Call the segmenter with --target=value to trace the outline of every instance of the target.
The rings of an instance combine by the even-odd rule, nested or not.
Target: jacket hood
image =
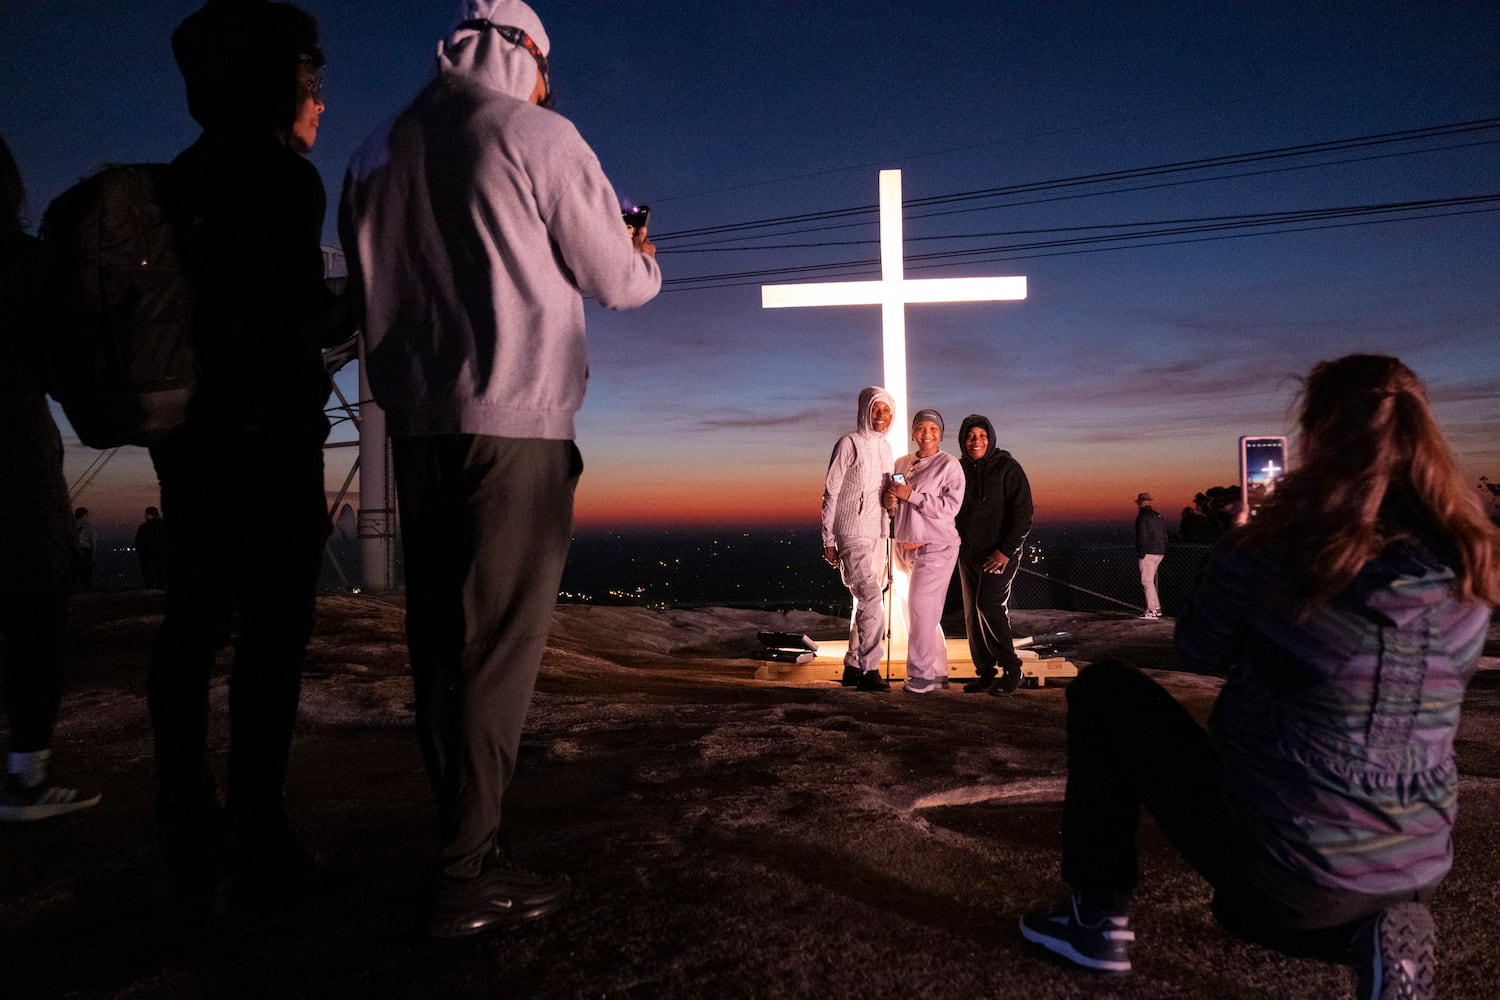
[[[175,28],[170,44],[185,83],[190,114],[206,130],[273,135],[285,142],[297,112],[299,100],[299,74],[304,63],[316,69],[325,63],[319,46],[317,21],[295,5],[260,0],[211,0]]]
[[[887,390],[879,386],[871,386],[861,390],[859,397],[856,433],[874,434],[871,418],[871,411],[875,402],[883,402],[894,411],[894,399]]]
[[[970,429],[977,426],[985,430],[988,440],[988,448],[981,461],[989,458],[997,452],[996,437],[992,424],[987,417],[977,414],[971,414],[962,421],[957,439],[960,456],[966,461],[976,461],[969,457],[964,445],[965,440]]]
[[[508,41],[495,31],[460,27],[466,22],[484,20],[498,26],[510,26],[518,28],[530,36],[544,55],[550,54],[550,42],[538,17],[528,5],[520,0],[465,0],[460,5],[450,34],[438,44],[438,69],[440,74],[455,74],[480,85],[524,101],[532,94],[537,78],[537,61],[525,48]]]

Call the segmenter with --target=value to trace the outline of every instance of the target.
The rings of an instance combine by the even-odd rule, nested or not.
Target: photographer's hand
[[[656,246],[647,238],[647,230],[644,226],[634,230],[631,236],[633,246],[636,251],[654,258],[656,254]]]

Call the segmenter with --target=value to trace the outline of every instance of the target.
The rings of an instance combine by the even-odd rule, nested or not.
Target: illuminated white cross
[[[904,279],[901,171],[885,169],[879,173],[880,203],[881,280],[873,281],[829,282],[762,286],[762,308],[852,305],[878,305],[882,306],[884,369],[884,386],[896,401],[889,435],[894,455],[906,454],[907,428],[907,373],[905,339],[905,306],[909,303],[923,303],[1022,300],[1027,296],[1027,280],[1024,276],[920,279]]]
[[[880,211],[881,280],[875,281],[830,282],[762,286],[762,308],[857,305],[881,305],[883,330],[884,386],[894,399],[892,424],[887,434],[894,455],[907,454],[907,373],[905,339],[905,306],[910,303],[998,301],[1026,299],[1027,279],[1022,276],[906,280],[904,274],[901,171],[885,170],[879,173]],[[909,584],[906,574],[898,571],[893,578],[891,645],[904,659],[906,642],[905,599]]]
[[[1272,481],[1276,478],[1276,474],[1281,471],[1280,467],[1276,466],[1274,461],[1268,460],[1264,470],[1265,476],[1268,481]]]

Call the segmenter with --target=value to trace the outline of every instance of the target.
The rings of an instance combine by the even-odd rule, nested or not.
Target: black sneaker
[[[1021,664],[1017,662],[1004,667],[1002,672],[989,689],[990,694],[996,696],[1006,696],[1014,693],[1020,685],[1023,678]]]
[[[24,822],[45,819],[92,807],[100,801],[102,795],[51,785],[45,782],[31,787],[24,786],[17,775],[8,775],[4,790],[0,792],[0,821]]]
[[[872,670],[863,672],[857,685],[857,690],[871,692],[887,692],[891,690],[889,682],[880,674],[879,670]]]
[[[977,676],[963,685],[964,693],[983,693],[989,691],[995,682],[996,672],[979,672]]]
[[[842,686],[850,687],[859,685],[862,675],[862,671],[857,667],[846,664],[845,663],[840,681]]]
[[[1129,929],[1128,917],[1122,914],[1102,913],[1092,922],[1085,921],[1079,911],[1080,898],[1076,893],[1065,897],[1048,912],[1034,912],[1023,915],[1020,921],[1020,929],[1024,938],[1077,965],[1094,970],[1123,973],[1130,971],[1129,948],[1134,939],[1134,932]]]
[[[497,864],[471,879],[440,878],[433,897],[426,927],[427,933],[433,938],[461,938],[487,931],[513,927],[546,916],[559,908],[571,893],[571,882],[565,874],[548,875],[531,872],[502,861]]]
[[[1405,902],[1388,907],[1365,923],[1358,931],[1351,945],[1351,959],[1356,975],[1356,996],[1361,1000],[1429,1000],[1436,996],[1435,975],[1436,960],[1435,927],[1426,905],[1416,902]]]

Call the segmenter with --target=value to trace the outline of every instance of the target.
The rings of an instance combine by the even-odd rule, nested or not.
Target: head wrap
[[[929,408],[920,410],[914,416],[912,422],[912,428],[913,432],[920,423],[925,422],[932,422],[938,426],[941,434],[945,429],[943,420],[939,413],[934,409]]]

